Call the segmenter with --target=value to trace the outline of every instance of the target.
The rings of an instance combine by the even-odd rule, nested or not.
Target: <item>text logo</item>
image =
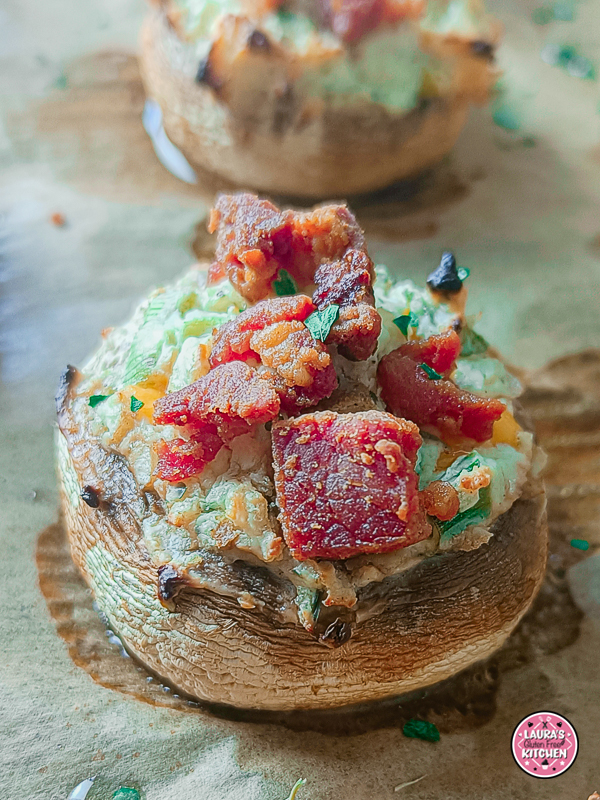
[[[528,774],[537,778],[552,778],[564,773],[575,761],[578,750],[578,739],[575,729],[567,719],[553,712],[537,712],[526,717],[515,728],[512,739],[512,752],[517,765]]]

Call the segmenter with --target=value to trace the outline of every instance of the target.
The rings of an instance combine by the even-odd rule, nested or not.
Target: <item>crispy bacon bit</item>
[[[223,441],[218,434],[215,425],[208,425],[193,434],[189,440],[179,438],[173,440],[160,442],[157,446],[158,462],[156,470],[158,477],[169,482],[179,482],[201,472],[207,463],[213,460],[223,445]]]
[[[364,360],[374,352],[381,329],[381,319],[375,308],[374,296],[372,287],[373,267],[371,260],[364,251],[349,249],[340,261],[323,263],[316,271],[314,278],[317,288],[313,296],[313,301],[319,310],[333,303],[340,305],[340,314],[326,341],[337,344],[341,353],[352,360]]]
[[[254,333],[262,330],[273,323],[296,320],[303,321],[316,309],[310,298],[304,295],[295,296],[274,298],[260,302],[244,311],[235,318],[219,328],[214,336],[212,349],[209,361],[211,367],[234,360],[245,360],[250,357],[257,355],[250,346],[250,341]]]
[[[414,467],[421,438],[416,425],[382,412],[374,411],[344,414],[325,411],[275,423],[272,429],[275,481],[283,535],[294,556],[300,560],[311,558],[346,558],[363,553],[382,553],[401,548],[428,537],[432,532],[419,501]]]
[[[329,397],[338,386],[338,379],[332,364],[324,370],[316,374],[315,378],[311,386],[306,388],[300,387],[290,387],[281,397],[282,410],[291,415],[297,414],[310,408],[316,405],[319,401]]]
[[[272,204],[249,194],[221,196],[211,214],[209,231],[218,231],[216,259],[209,272],[209,280],[214,282],[227,276],[239,293],[253,304],[273,294],[272,284],[280,268],[287,270],[299,287],[304,288],[317,284],[313,302],[320,310],[333,302],[340,306],[340,317],[332,328],[328,341],[339,345],[341,352],[349,358],[365,359],[374,351],[382,324],[375,308],[372,288],[373,264],[366,251],[364,236],[351,212],[343,205],[325,206],[308,212],[280,211]]]
[[[419,363],[424,363],[440,374],[446,375],[450,373],[454,367],[454,363],[460,352],[461,345],[460,338],[454,330],[449,330],[441,335],[434,335],[425,340],[416,340],[408,342],[397,349],[402,356],[406,356]]]
[[[386,23],[392,24],[408,18],[415,19],[419,17],[422,12],[424,5],[423,0],[322,0],[324,14],[333,32],[347,42],[356,42],[367,33]]]
[[[377,374],[382,391],[381,396],[389,411],[397,416],[412,420],[422,429],[437,436],[449,445],[462,444],[467,440],[482,442],[491,439],[494,424],[506,408],[499,400],[482,398],[460,389],[448,379],[432,380],[417,361],[403,353],[406,344],[382,358]]]
[[[291,230],[286,218],[273,204],[250,194],[238,194],[232,196],[220,195],[211,213],[208,227],[210,234],[218,230],[216,258],[209,271],[209,281],[213,282],[227,277],[242,296],[250,302],[255,303],[271,294],[271,283],[279,268],[285,265],[279,261],[288,261],[291,248]]]
[[[458,513],[460,503],[458,494],[455,488],[449,483],[442,481],[434,481],[420,493],[421,503],[424,508],[429,515],[434,516],[443,521],[451,519]]]
[[[247,310],[218,330],[215,336],[210,362],[214,366],[236,359],[256,358],[268,369],[260,373],[262,378],[271,382],[280,396],[282,408],[288,413],[295,413],[299,410],[314,405],[331,394],[337,386],[337,378],[327,348],[321,341],[315,340],[301,320],[306,319],[316,308],[306,295],[267,299]]]
[[[154,404],[154,422],[158,424],[172,424],[181,426],[191,424],[203,427],[208,424],[214,425],[219,436],[225,441],[247,432],[252,424],[266,422],[277,416],[280,406],[280,400],[271,382],[260,375],[256,370],[241,362],[235,361],[217,367],[191,385],[157,400]]]

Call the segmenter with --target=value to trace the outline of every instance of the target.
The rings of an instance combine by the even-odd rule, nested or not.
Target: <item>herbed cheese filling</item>
[[[228,279],[208,286],[204,270],[193,267],[171,286],[154,291],[137,309],[131,321],[106,333],[101,347],[84,367],[75,403],[90,433],[104,447],[124,455],[141,490],[153,490],[161,500],[165,514],[152,513],[140,521],[145,541],[156,565],[169,564],[200,576],[205,556],[217,553],[229,562],[241,560],[266,567],[295,585],[298,618],[305,627],[312,629],[320,604],[352,606],[361,587],[402,571],[440,550],[471,549],[490,538],[489,525],[520,496],[532,463],[534,446],[531,434],[520,429],[511,414],[513,400],[519,393],[520,385],[499,360],[487,354],[487,343],[468,326],[461,332],[462,350],[452,377],[458,386],[480,396],[500,398],[507,410],[495,424],[492,439],[468,451],[453,448],[425,433],[416,464],[420,491],[440,480],[453,486],[459,497],[459,512],[449,521],[434,520],[431,537],[390,553],[356,556],[342,562],[293,558],[280,535],[273,477],[270,425],[254,425],[252,432],[234,438],[199,474],[173,484],[156,477],[156,443],[179,437],[175,426],[152,424],[153,401],[206,375],[213,333],[247,307]],[[447,331],[456,316],[447,304],[435,302],[430,293],[406,281],[393,281],[385,267],[377,267],[374,293],[382,325],[375,354],[363,362],[351,362],[337,354],[334,360],[340,383],[361,381],[383,410],[375,375],[380,358],[407,342]],[[71,476],[70,460],[62,447],[59,454],[66,475]],[[245,594],[237,599],[248,607],[261,601]],[[232,587],[210,585],[213,590],[236,595]]]

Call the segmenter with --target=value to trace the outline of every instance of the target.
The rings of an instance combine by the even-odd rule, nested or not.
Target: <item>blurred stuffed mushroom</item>
[[[156,0],[147,18],[142,35],[142,72],[147,92],[162,108],[165,131],[193,165],[239,185],[274,193],[316,198],[372,191],[416,175],[440,161],[454,145],[473,103],[485,103],[495,78],[494,51],[499,38],[499,25],[487,16],[480,0],[290,0]]]

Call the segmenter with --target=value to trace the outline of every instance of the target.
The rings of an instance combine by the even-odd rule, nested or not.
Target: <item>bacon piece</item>
[[[209,361],[211,367],[234,360],[245,360],[250,357],[257,355],[249,345],[254,332],[260,331],[273,323],[296,320],[303,321],[317,309],[307,295],[294,295],[296,296],[274,298],[262,301],[244,311],[236,317],[219,328],[214,336],[212,349]]]
[[[349,248],[367,252],[364,235],[354,216],[345,205],[327,205],[305,212],[287,211],[292,231],[292,260],[290,264],[290,271],[301,287],[314,280],[315,271],[322,262],[341,259]]]
[[[402,352],[406,344],[382,358],[376,374],[382,390],[381,396],[388,410],[397,416],[412,420],[422,429],[437,436],[450,445],[464,443],[466,439],[475,442],[484,442],[491,438],[494,424],[506,408],[499,400],[482,398],[460,389],[452,382],[446,379],[432,380],[418,362]]]
[[[283,214],[270,202],[245,193],[230,196],[220,195],[211,213],[208,226],[210,234],[218,230],[215,262],[211,265],[208,277],[210,283],[227,277],[239,293],[252,304],[271,294],[271,284],[283,260],[287,262],[291,246],[291,231]]]
[[[161,398],[154,403],[154,422],[158,424],[172,424],[181,426],[191,424],[201,426],[208,424],[214,425],[219,436],[225,441],[247,432],[252,424],[263,423],[276,417],[280,408],[280,399],[271,382],[263,377],[256,370],[241,362],[235,361],[217,367],[191,385]]]
[[[281,398],[282,408],[288,413],[297,413],[300,409],[312,406],[331,394],[337,386],[337,379],[327,347],[321,342],[314,339],[301,320],[306,319],[316,308],[307,296],[300,295],[266,300],[247,310],[218,330],[215,336],[210,362],[214,366],[236,359],[256,358],[269,369],[260,372],[263,378],[272,382]]]
[[[442,334],[432,336],[427,339],[410,341],[398,348],[399,352],[417,362],[426,364],[440,374],[446,375],[451,372],[454,367],[455,361],[460,352],[461,344],[459,335],[452,329]]]
[[[315,405],[321,400],[330,396],[339,383],[327,347],[321,342],[314,339],[304,324],[298,321],[290,321],[271,325],[262,331],[254,333],[251,340],[251,347],[259,356],[280,397],[282,409],[290,415],[308,407]]]
[[[381,329],[381,318],[376,310],[372,286],[373,274],[373,265],[366,253],[359,250],[349,249],[340,261],[322,263],[315,273],[315,281],[317,288],[313,296],[313,301],[319,310],[333,303],[340,305],[339,318],[333,326],[327,341],[338,345],[341,354],[353,360],[364,360],[374,352]]]
[[[328,367],[331,363],[331,358],[324,344],[312,337],[309,331],[301,321],[293,321],[276,323],[252,335],[251,344],[253,351],[257,352],[264,365],[276,371],[288,386],[309,387],[312,383],[316,373]]]
[[[342,559],[365,553],[381,553],[395,550],[426,538],[432,533],[419,502],[418,481],[414,468],[421,438],[414,424],[379,411],[339,414],[325,410],[273,424],[272,435],[276,490],[283,535],[294,557],[300,560],[311,558]]]
[[[156,471],[158,477],[169,482],[179,482],[201,472],[207,464],[214,459],[223,445],[223,441],[218,434],[215,425],[207,425],[193,433],[189,440],[179,438],[173,440],[159,442],[157,446],[158,460]]]
[[[210,218],[209,231],[218,230],[216,259],[209,272],[209,280],[213,282],[227,276],[239,293],[252,304],[272,294],[272,283],[280,268],[286,269],[300,288],[317,285],[313,300],[319,310],[332,303],[340,305],[340,314],[330,333],[329,341],[339,345],[341,353],[352,359],[365,359],[374,352],[381,326],[380,318],[374,307],[372,284],[374,274],[372,262],[367,253],[364,235],[350,211],[344,205],[329,205],[308,212],[280,211],[272,204],[249,194],[220,196]]]
[[[300,387],[298,386],[288,387],[280,394],[282,410],[291,415],[297,414],[311,407],[316,405],[322,400],[329,397],[335,390],[338,385],[338,379],[332,363],[328,367],[316,374],[311,385],[307,387]]]
[[[424,0],[321,0],[325,16],[333,32],[346,42],[356,42],[369,32],[386,23],[393,24],[407,18],[415,19],[419,17],[424,7]]]
[[[421,502],[423,507],[429,515],[434,516],[443,521],[451,519],[458,513],[460,504],[458,493],[454,487],[449,483],[442,481],[434,481],[422,491],[420,492]]]

